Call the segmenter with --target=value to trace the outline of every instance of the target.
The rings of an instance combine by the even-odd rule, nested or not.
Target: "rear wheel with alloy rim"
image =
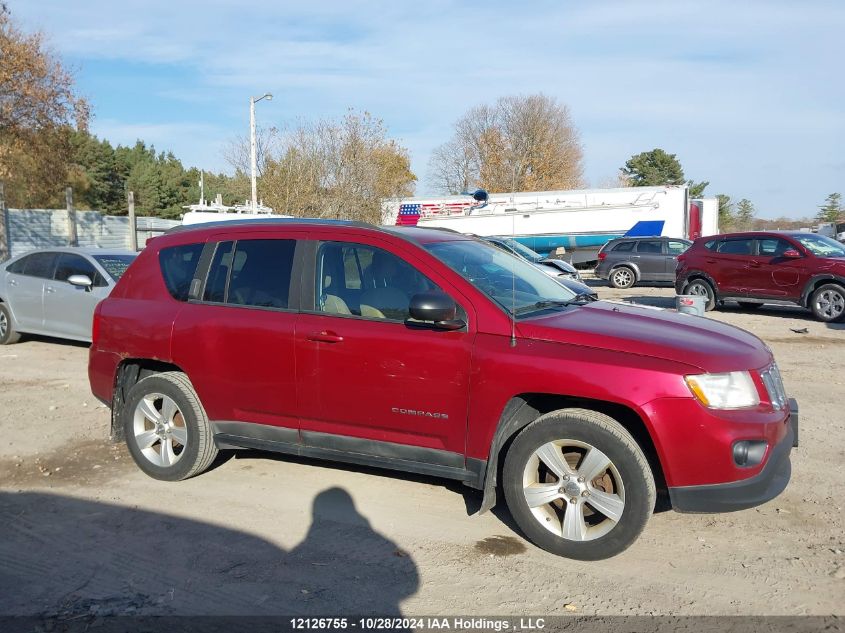
[[[186,376],[179,372],[166,372],[146,377],[134,385],[130,390],[122,412],[125,435],[129,451],[139,468],[153,478],[170,481],[182,480],[206,470],[218,453],[207,417],[192,386]]]
[[[811,299],[810,306],[816,318],[825,322],[833,322],[841,320],[845,317],[845,287],[835,284],[826,284],[821,286],[813,292]]]
[[[12,344],[16,342],[20,339],[20,335],[15,331],[12,324],[11,315],[6,304],[0,302],[0,345]]]
[[[711,284],[705,280],[701,279],[696,279],[689,283],[684,294],[703,297],[706,299],[705,308],[706,311],[710,311],[714,309],[716,304],[715,297],[715,292]]]
[[[619,423],[604,414],[582,409],[566,409],[544,415],[526,427],[512,443],[505,460],[503,486],[508,506],[518,525],[530,540],[547,551],[570,558],[592,560],[607,558],[622,552],[636,540],[651,514],[655,501],[655,484],[648,462],[634,439]]]
[[[614,288],[625,289],[632,287],[636,280],[635,272],[630,268],[626,266],[620,266],[612,271],[609,281]]]

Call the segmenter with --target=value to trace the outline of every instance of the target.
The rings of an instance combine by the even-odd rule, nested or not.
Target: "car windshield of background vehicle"
[[[509,313],[519,316],[525,316],[544,310],[566,307],[569,302],[575,299],[576,293],[561,285],[533,265],[515,256],[478,241],[467,240],[433,243],[426,245],[426,249],[496,302]]]
[[[136,259],[137,255],[94,255],[94,259],[101,265],[112,279],[116,282],[120,279],[131,263]]]
[[[816,256],[838,258],[845,258],[845,246],[834,240],[828,237],[814,234],[808,234],[804,235],[794,236],[795,239]]]
[[[510,239],[506,239],[505,241],[515,252],[533,263],[537,263],[543,260],[543,257],[536,252],[517,241]]]

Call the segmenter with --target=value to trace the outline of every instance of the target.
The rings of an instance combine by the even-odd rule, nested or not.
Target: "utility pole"
[[[0,181],[0,263],[10,258],[11,254],[10,243],[10,235],[8,217],[8,212],[5,201],[5,195],[4,182]]]
[[[255,114],[255,104],[263,99],[272,100],[272,94],[267,93],[257,98],[250,96],[250,139],[251,161],[251,200],[252,210],[255,211],[257,207],[257,176],[256,137]]]
[[[73,196],[71,187],[66,187],[66,204],[68,216],[68,246],[78,246],[78,242],[76,216],[73,205]]]
[[[137,222],[135,213],[134,192],[129,190],[128,195],[128,208],[129,230],[130,250],[136,253],[138,249],[137,238]]]

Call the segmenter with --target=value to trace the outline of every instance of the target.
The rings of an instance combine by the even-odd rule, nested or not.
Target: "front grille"
[[[761,372],[761,377],[766,388],[770,400],[774,408],[779,409],[785,408],[787,404],[787,398],[780,372],[775,362],[768,368]]]

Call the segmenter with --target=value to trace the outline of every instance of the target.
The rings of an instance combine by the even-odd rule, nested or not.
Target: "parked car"
[[[124,438],[138,468],[157,480],[182,480],[208,469],[219,449],[261,449],[452,478],[483,492],[481,512],[495,505],[499,488],[517,524],[532,541],[554,553],[584,560],[610,557],[629,547],[643,530],[661,489],[677,511],[718,512],[753,507],[778,495],[787,486],[798,421],[796,403],[787,399],[771,350],[754,335],[719,322],[618,303],[574,301],[574,294],[528,263],[479,240],[448,231],[405,227],[379,228],[349,221],[266,219],[177,229],[153,239],[95,312],[94,340],[89,355],[89,378],[94,395],[113,409],[113,435]]]
[[[0,265],[0,344],[15,343],[23,333],[37,334],[82,341],[91,341],[93,312],[97,303],[106,297],[137,255],[131,251],[77,248],[68,247],[36,250],[14,258]]]
[[[790,232],[756,232],[728,234],[699,238],[684,255],[679,257],[675,284],[677,293],[705,296],[708,311],[726,301],[736,301],[745,309],[755,309],[764,304],[797,305],[811,309],[817,319],[827,322],[845,320],[845,246],[828,237],[810,233],[794,231]]]
[[[545,257],[514,239],[506,237],[487,236],[480,238],[499,248],[539,266],[545,273],[557,278],[570,279],[581,282],[581,276],[578,270],[568,262],[558,259]]]
[[[693,242],[684,239],[663,237],[633,238],[623,238],[610,240],[598,253],[598,264],[595,270],[596,276],[609,281],[611,286],[622,289],[629,288],[640,282],[674,281],[677,257],[688,249]]]

